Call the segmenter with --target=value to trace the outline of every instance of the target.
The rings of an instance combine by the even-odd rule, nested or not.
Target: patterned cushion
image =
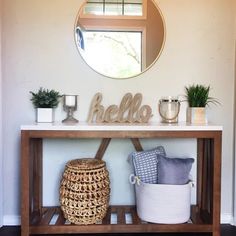
[[[130,154],[131,160],[133,164],[134,168],[135,175],[139,177],[140,178],[142,182],[154,184],[157,183],[157,154],[165,156],[166,155],[164,147],[160,146],[157,147],[157,148],[149,150],[138,152],[134,152]]]
[[[158,179],[157,183],[160,184],[173,184],[177,185],[186,184],[189,180],[189,174],[191,170],[192,164],[195,160],[192,158],[169,158],[163,155],[157,155],[158,164],[157,165]]]

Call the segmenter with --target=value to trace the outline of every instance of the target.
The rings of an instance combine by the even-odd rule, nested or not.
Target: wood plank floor
[[[150,234],[144,233],[146,234],[100,234],[101,235],[100,236],[104,235],[105,236],[142,236],[140,235],[145,236],[181,236],[179,235],[187,236],[209,236],[212,234],[204,233],[184,233],[178,234],[180,233],[172,234],[165,233],[161,234],[162,233],[157,234],[153,233],[148,233]],[[20,227],[14,226],[7,226],[0,228],[0,236],[20,236]],[[221,236],[236,236],[236,226],[226,225],[222,225],[221,228]],[[87,234],[86,235],[87,236],[100,235],[98,234]],[[81,234],[77,236],[86,236],[84,235],[86,234]],[[53,235],[51,236],[55,236],[57,235]]]

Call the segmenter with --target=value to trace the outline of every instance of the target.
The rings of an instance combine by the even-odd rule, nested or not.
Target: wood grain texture
[[[139,139],[137,138],[131,138],[131,140],[134,146],[136,151],[143,151],[143,148],[141,144]]]
[[[30,190],[30,179],[29,181],[30,175],[30,165],[29,161],[30,155],[30,148],[28,132],[26,131],[22,131],[21,134],[21,236],[28,236],[30,232],[30,226],[29,228],[30,218],[30,195],[31,197]]]
[[[198,213],[197,215],[196,207],[192,206],[191,218],[195,223],[177,224],[168,225],[158,224],[154,224],[146,222],[141,221],[137,215],[136,208],[135,206],[124,206],[120,205],[118,206],[110,206],[107,212],[107,214],[102,223],[95,224],[89,225],[82,225],[66,224],[65,220],[60,223],[57,220],[55,224],[49,224],[52,218],[54,213],[61,215],[60,208],[56,207],[55,208],[51,207],[45,209],[45,214],[42,218],[39,225],[30,227],[32,233],[37,234],[43,234],[68,233],[105,233],[109,232],[112,233],[125,232],[129,233],[152,232],[211,232],[212,226],[203,222]],[[117,214],[117,223],[112,223],[110,219],[112,218],[112,214]],[[132,222],[127,223],[125,216],[128,212],[132,218]]]
[[[220,207],[221,175],[221,159],[222,131],[121,131],[56,131],[42,131],[26,130],[21,132],[21,221],[21,235],[26,236],[33,234],[51,234],[80,233],[124,233],[159,232],[210,232],[214,236],[220,236]],[[63,216],[60,212],[60,208],[52,208],[42,207],[41,191],[42,185],[41,163],[42,155],[43,138],[48,138],[52,139],[59,138],[99,138],[103,139],[97,153],[97,158],[101,158],[104,154],[111,138],[122,138],[131,139],[134,145],[135,149],[139,150],[143,149],[138,138],[196,138],[198,146],[197,151],[198,164],[197,175],[198,182],[197,189],[197,205],[192,207],[191,216],[193,223],[172,225],[152,224],[146,222],[142,222],[138,217],[134,206],[114,206],[109,208],[108,214],[102,223],[98,224],[85,226],[79,225],[66,224]],[[111,224],[109,219],[111,219],[111,213],[117,214],[117,218],[118,224]],[[128,212],[131,215],[132,223],[127,224],[125,220],[125,216]],[[54,214],[58,216],[55,224],[49,224]],[[31,177],[35,180],[34,184],[30,181]],[[41,214],[38,213],[41,207]]]
[[[42,166],[42,139],[31,139],[30,142],[31,156],[30,160],[31,159],[33,164],[32,168],[33,172],[32,181],[33,201],[32,205],[33,209],[31,209],[35,212],[39,212],[37,213],[42,214],[42,178],[43,180],[42,171],[43,173]]]
[[[95,154],[95,159],[97,159],[102,160],[102,159],[109,144],[111,140],[110,138],[103,138],[98,150],[97,151],[96,156]]]

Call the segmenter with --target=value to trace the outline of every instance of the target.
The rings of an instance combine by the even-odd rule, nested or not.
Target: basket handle
[[[136,184],[140,185],[141,181],[139,177],[134,174],[130,174],[129,178],[129,182],[134,185]],[[193,188],[195,187],[195,183],[191,180],[187,183]]]
[[[134,184],[138,183],[136,184],[140,185],[140,181],[141,181],[139,177],[133,174],[132,173],[129,177],[129,182],[134,185]]]
[[[191,181],[189,181],[189,183],[191,187],[191,188],[195,188],[195,181],[194,183],[191,179]]]

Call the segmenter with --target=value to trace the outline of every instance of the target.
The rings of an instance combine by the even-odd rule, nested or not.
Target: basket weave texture
[[[109,204],[110,192],[110,188],[109,173],[106,168],[106,164],[104,161],[90,158],[86,158],[82,159],[78,159],[67,162],[62,178],[60,188],[60,200],[61,208],[63,212],[65,218],[72,223],[77,224],[84,224],[82,225],[92,224],[96,223],[104,218],[106,214]]]

